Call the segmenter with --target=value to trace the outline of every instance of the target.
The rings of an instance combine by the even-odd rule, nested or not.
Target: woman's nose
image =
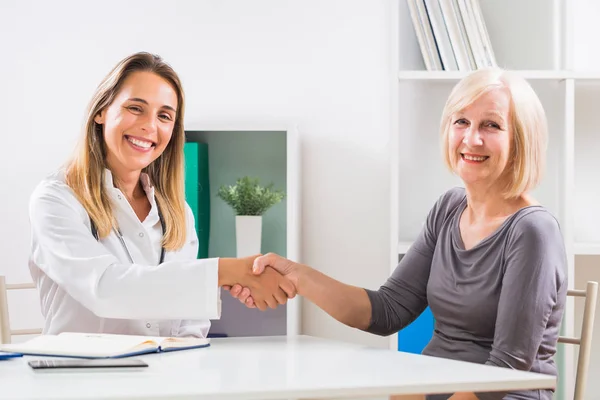
[[[153,133],[156,131],[156,120],[153,115],[149,114],[144,117],[144,119],[142,125],[142,129],[146,131],[146,132]]]
[[[468,146],[471,147],[481,146],[483,143],[481,136],[478,129],[474,128],[470,128],[464,131],[463,143]]]

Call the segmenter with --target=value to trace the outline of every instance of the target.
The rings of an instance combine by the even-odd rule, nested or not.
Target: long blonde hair
[[[116,224],[110,199],[104,186],[104,171],[106,167],[106,148],[103,136],[103,127],[95,122],[95,117],[112,103],[125,79],[133,72],[141,71],[152,72],[169,82],[177,93],[178,103],[172,137],[164,151],[157,159],[142,171],[148,174],[155,189],[156,200],[160,208],[165,225],[165,231],[162,242],[165,249],[171,251],[179,249],[184,245],[186,237],[186,221],[184,183],[184,151],[185,135],[183,126],[184,112],[184,94],[180,80],[175,71],[158,56],[143,51],[127,57],[117,64],[98,86],[88,106],[87,117],[80,141],[72,158],[66,166],[66,181],[86,210],[96,227],[100,238],[107,237]]]

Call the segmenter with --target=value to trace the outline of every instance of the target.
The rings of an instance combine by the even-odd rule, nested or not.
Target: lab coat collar
[[[153,205],[154,201],[154,187],[148,174],[143,172],[142,172],[140,176],[140,181],[144,190],[148,197],[149,200]],[[119,189],[114,185],[114,181],[112,173],[108,168],[106,168],[104,174],[105,188],[112,192]]]
[[[145,192],[151,205],[151,209],[149,214],[144,223],[148,223],[151,225],[160,222],[158,214],[156,202],[155,197],[155,189],[148,174],[143,172],[142,172],[140,176],[140,181]],[[114,186],[114,181],[112,172],[108,169],[106,167],[104,175],[105,186],[106,190],[114,196],[121,193],[120,189]]]

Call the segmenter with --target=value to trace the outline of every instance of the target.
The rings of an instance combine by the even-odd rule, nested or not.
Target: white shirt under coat
[[[30,199],[30,218],[32,238],[29,268],[40,295],[42,313],[45,318],[44,333],[77,332],[108,333],[160,336],[189,336],[206,337],[210,326],[210,319],[218,319],[220,315],[220,291],[218,287],[218,259],[197,259],[198,241],[191,209],[186,205],[186,218],[187,236],[185,245],[178,251],[165,253],[165,261],[158,266],[161,249],[162,230],[152,187],[146,174],[142,174],[141,182],[151,204],[151,211],[142,223],[121,191],[114,187],[111,172],[105,170],[105,187],[113,203],[113,211],[134,264],[130,261],[115,231],[98,242],[92,234],[89,216],[70,188],[66,185],[63,171],[48,177],[37,186]]]

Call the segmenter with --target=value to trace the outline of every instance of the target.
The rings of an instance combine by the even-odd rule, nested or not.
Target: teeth
[[[152,145],[152,143],[150,142],[139,140],[134,138],[128,137],[127,140],[136,145],[143,148],[150,148]]]
[[[483,161],[487,158],[484,156],[476,156],[464,155],[464,157],[466,160],[475,161]]]

